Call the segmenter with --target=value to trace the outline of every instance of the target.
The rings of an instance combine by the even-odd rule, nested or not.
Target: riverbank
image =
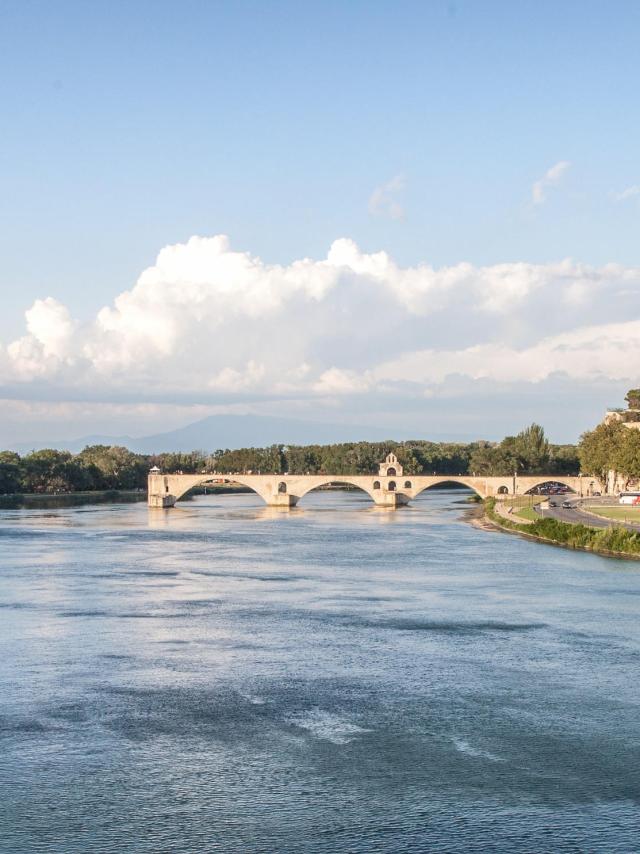
[[[146,501],[147,497],[146,490],[110,490],[61,493],[17,493],[0,495],[0,508],[9,509],[28,509],[70,507],[86,504],[125,503],[130,503]]]
[[[613,525],[607,528],[596,529],[580,524],[567,523],[551,518],[541,518],[533,522],[524,521],[516,522],[509,519],[497,511],[495,499],[491,498],[484,501],[484,517],[496,528],[508,533],[513,533],[539,542],[578,550],[587,551],[610,557],[640,560],[640,533],[630,531],[622,527]]]

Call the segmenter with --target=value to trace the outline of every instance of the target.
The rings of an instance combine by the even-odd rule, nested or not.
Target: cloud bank
[[[558,375],[583,382],[606,380],[637,382],[640,366],[640,269],[613,264],[595,267],[568,260],[548,264],[506,263],[482,267],[466,263],[436,269],[426,263],[402,268],[385,252],[365,253],[350,239],[335,240],[324,259],[301,258],[286,265],[269,264],[247,252],[233,251],[226,235],[193,238],[161,249],[154,265],[143,271],[134,287],[122,293],[85,325],[75,321],[72,310],[51,296],[37,300],[25,313],[25,335],[0,348],[0,379],[6,395],[35,396],[46,386],[49,396],[91,395],[93,399],[116,400],[127,394],[141,401],[162,399],[236,401],[265,397],[295,400],[371,394],[425,399],[462,377],[469,381],[538,384]]]

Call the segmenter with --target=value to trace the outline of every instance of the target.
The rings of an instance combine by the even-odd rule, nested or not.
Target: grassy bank
[[[532,522],[538,520],[539,516],[533,508],[535,503],[541,501],[540,496],[528,495],[516,496],[505,499],[502,503],[502,506],[509,508],[514,517],[518,517]]]
[[[595,552],[603,555],[640,558],[640,534],[618,526],[601,529],[592,528],[581,524],[570,524],[551,518],[538,518],[531,524],[520,524],[515,521],[507,520],[495,512],[495,498],[485,500],[485,514],[492,522],[501,527],[542,541],[567,547]]]
[[[636,524],[640,524],[640,507],[628,505],[609,506],[590,506],[585,508],[588,512],[601,517],[615,521]]]

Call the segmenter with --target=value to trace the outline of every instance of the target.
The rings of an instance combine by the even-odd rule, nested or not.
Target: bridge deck
[[[545,475],[494,477],[439,475],[312,475],[240,474],[226,475],[203,472],[198,474],[173,474],[151,473],[148,480],[148,504],[153,507],[170,507],[192,488],[206,484],[237,483],[253,489],[268,505],[290,507],[295,506],[302,497],[311,490],[334,483],[340,483],[355,486],[367,492],[375,503],[380,506],[395,507],[407,503],[426,489],[445,483],[454,483],[462,485],[474,491],[483,498],[494,496],[499,499],[511,495],[522,495],[539,485],[548,482],[562,483],[580,497],[603,491],[598,479],[584,476],[566,477],[555,475]]]

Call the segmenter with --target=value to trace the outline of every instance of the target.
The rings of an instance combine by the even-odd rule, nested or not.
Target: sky
[[[251,412],[339,423],[373,423],[401,436],[499,439],[536,419],[555,441],[574,441],[640,381],[640,59],[640,5],[635,2],[325,2],[43,2],[0,0],[0,443],[70,439],[86,434],[141,435],[172,429],[217,412]]]

